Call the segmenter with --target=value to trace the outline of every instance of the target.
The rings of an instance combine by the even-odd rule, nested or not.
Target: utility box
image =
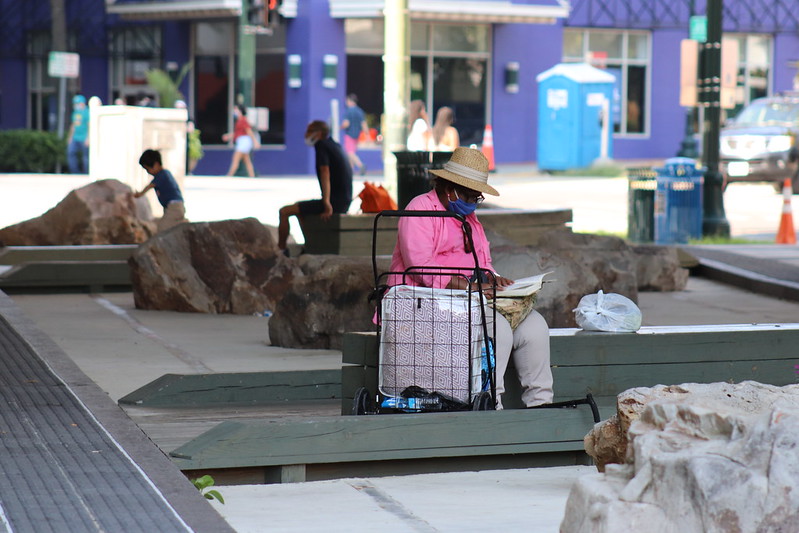
[[[563,170],[588,167],[597,160],[612,158],[613,121],[611,110],[616,76],[585,63],[561,63],[537,75],[538,88],[538,167],[542,170]]]
[[[187,126],[188,114],[186,109],[144,107],[120,105],[101,105],[97,97],[89,100],[90,113],[89,150],[89,171],[91,180],[116,179],[130,186],[135,192],[143,189],[153,178],[137,163],[143,151],[147,149],[157,150],[161,153],[163,166],[172,173],[181,188],[186,174],[187,146]],[[146,195],[156,217],[162,211],[154,192]]]

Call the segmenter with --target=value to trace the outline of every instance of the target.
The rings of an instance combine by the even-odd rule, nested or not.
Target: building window
[[[449,106],[455,111],[455,126],[463,144],[481,143],[488,116],[489,67],[491,35],[491,25],[438,24],[411,22],[411,98],[425,101],[431,122],[440,106]],[[366,111],[369,127],[378,128],[383,110],[383,19],[346,19],[345,24],[347,55],[347,92],[358,94],[360,106]],[[363,71],[373,73],[368,79],[362,75]]]
[[[28,74],[29,112],[28,123],[30,128],[38,130],[57,131],[58,102],[57,95],[58,80],[48,75],[48,60],[51,40],[49,32],[37,32],[29,34],[28,45]],[[70,103],[68,103],[65,111],[68,117]],[[65,129],[69,124],[65,121]]]
[[[223,144],[222,135],[228,131],[232,131],[232,124],[233,52],[235,48],[235,27],[233,23],[223,22],[202,22],[195,25],[195,52],[193,73],[195,125],[201,132],[201,142],[206,145]]]
[[[734,116],[754,99],[766,96],[770,93],[770,75],[771,53],[772,44],[770,36],[760,35],[730,34],[724,33],[724,39],[731,39],[737,42],[739,53],[739,63],[737,85],[735,96],[736,107],[729,111],[729,116]]]
[[[268,130],[260,132],[261,144],[285,144],[285,103],[286,71],[285,25],[277,25],[272,28],[272,35],[258,34],[256,40],[256,64],[254,102],[255,107],[264,107],[268,109],[269,115]]]
[[[110,72],[111,78],[110,86],[112,103],[120,99],[130,105],[138,104],[143,98],[147,97],[157,102],[157,94],[148,87],[146,72],[151,69],[160,68],[162,63],[162,37],[161,28],[157,26],[138,26],[112,30],[109,41],[111,66]]]
[[[619,97],[613,104],[614,132],[621,135],[648,134],[648,122],[650,33],[620,30],[564,29],[563,38],[564,42],[563,57],[564,62],[588,62],[597,67],[605,69],[616,76],[616,89],[614,93]]]

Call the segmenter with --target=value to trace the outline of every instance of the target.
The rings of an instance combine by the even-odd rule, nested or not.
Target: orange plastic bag
[[[386,189],[381,185],[376,185],[369,182],[364,182],[364,189],[360,192],[358,196],[361,200],[361,211],[364,213],[377,213],[384,210],[397,210],[398,207],[396,203],[391,197]]]

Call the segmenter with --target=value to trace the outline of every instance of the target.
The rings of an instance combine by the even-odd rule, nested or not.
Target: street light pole
[[[255,28],[252,24],[250,10],[256,3],[250,0],[242,0],[241,15],[239,19],[237,79],[238,85],[234,103],[248,107],[253,105],[253,88],[255,68],[256,37]],[[264,9],[264,2],[260,1],[257,5]]]
[[[408,0],[386,0],[385,4],[384,75],[384,106],[385,120],[383,126],[383,157],[386,188],[396,197],[397,191],[397,179],[396,158],[392,152],[404,150],[407,136],[407,107],[410,97],[410,20],[408,8]]]
[[[698,149],[696,141],[694,137],[693,121],[694,107],[686,107],[686,118],[684,136],[680,149],[677,154],[680,157],[685,157],[694,159],[698,157]],[[695,13],[695,5],[694,0],[690,0],[689,5],[689,24]]]
[[[706,169],[704,180],[703,235],[729,236],[730,228],[724,211],[722,187],[724,178],[719,171],[720,105],[721,73],[722,4],[722,0],[707,0],[707,39],[702,48],[700,87],[700,103],[704,107],[705,135],[703,145],[703,163]]]

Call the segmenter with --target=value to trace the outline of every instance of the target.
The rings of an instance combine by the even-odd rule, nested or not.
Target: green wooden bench
[[[131,285],[130,270],[127,261],[45,261],[47,262],[24,263],[0,269],[0,289],[7,290],[35,289],[44,288],[87,288],[93,291],[107,290],[119,288],[128,290]]]
[[[138,247],[135,243],[127,245],[66,245],[44,246],[9,246],[0,248],[0,265],[15,265],[24,263],[58,261],[127,261]]]
[[[7,290],[15,290],[49,288],[88,288],[92,290],[130,287],[131,283],[129,267],[127,261],[138,245],[103,245],[75,246],[15,246],[0,248],[0,288]]]
[[[434,471],[509,468],[588,463],[583,448],[583,437],[594,423],[589,409],[550,410],[509,410],[493,412],[464,412],[332,417],[296,420],[282,419],[254,423],[224,422],[169,454],[178,467],[193,477],[209,472],[220,483],[268,483]]]
[[[467,469],[523,467],[587,462],[582,439],[594,424],[589,407],[557,409],[513,409],[520,406],[520,387],[511,367],[506,377],[505,411],[376,415],[271,419],[258,422],[225,422],[169,453],[180,468],[194,476],[209,472],[224,483],[286,482],[352,476]],[[552,329],[551,334],[552,363],[556,401],[583,398],[589,391],[596,397],[602,419],[615,413],[615,396],[627,388],[665,384],[754,380],[781,386],[795,382],[794,365],[798,363],[799,324],[765,324],[673,327],[646,327],[633,334],[594,333],[575,329]],[[354,391],[363,385],[376,392],[378,339],[374,332],[348,333],[344,339],[340,391],[329,374],[296,372],[286,376],[259,377],[267,382],[290,384],[295,391],[263,388],[262,402],[290,396],[289,402],[319,394],[318,390],[301,385],[325,381],[324,392],[341,398],[341,413],[350,415]],[[211,394],[200,390],[210,381],[169,379],[150,388],[150,394],[171,393],[172,401],[184,395]],[[242,388],[252,388],[253,380],[241,382]],[[147,396],[141,391],[130,398]],[[234,379],[224,378],[227,387]]]
[[[374,228],[374,214],[339,215],[335,214],[326,222],[317,216],[306,216],[301,218],[301,226],[305,239],[304,252],[310,254],[333,254],[353,256],[369,256],[372,252],[372,236]],[[504,209],[479,209],[478,214],[479,218],[486,230],[500,235],[522,246],[535,245],[543,234],[554,229],[564,229],[572,220],[572,209],[536,210]],[[378,255],[390,255],[393,251],[397,234],[397,218],[383,218],[378,228],[377,251]]]
[[[341,399],[341,372],[337,370],[304,370],[300,371],[221,373],[205,374],[166,374],[146,385],[126,395],[118,400],[118,404],[148,407],[167,407],[172,408],[249,405]]]
[[[551,360],[556,401],[580,398],[590,393],[601,403],[612,401],[620,392],[633,387],[690,382],[708,382],[753,380],[780,386],[795,382],[794,364],[798,363],[799,324],[764,324],[760,325],[734,325],[643,327],[636,333],[615,334],[583,331],[579,329],[552,329],[550,334]],[[350,413],[354,392],[361,386],[373,391],[377,391],[378,336],[373,332],[347,334],[343,339],[342,396],[342,413]],[[520,407],[520,386],[511,363],[505,379],[507,393],[502,403],[508,408]]]

